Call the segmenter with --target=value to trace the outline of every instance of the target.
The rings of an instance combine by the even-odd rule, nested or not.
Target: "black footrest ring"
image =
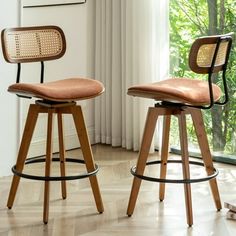
[[[72,180],[81,179],[96,175],[99,169],[97,165],[95,163],[95,170],[91,172],[85,173],[79,175],[69,176],[55,176],[49,177],[32,175],[21,173],[16,170],[16,166],[15,164],[12,168],[12,171],[15,175],[28,179],[44,181],[67,181]],[[46,159],[44,158],[30,158],[26,160],[25,165],[27,165],[37,163],[41,163],[45,162]],[[70,162],[74,163],[85,164],[85,161],[80,159],[68,158],[66,158],[66,162]],[[52,161],[55,162],[60,162],[60,159],[58,158],[52,158]]]
[[[182,184],[191,183],[195,183],[199,182],[208,181],[216,177],[219,173],[219,171],[218,170],[214,168],[214,172],[213,174],[206,177],[191,179],[164,179],[152,177],[147,176],[143,175],[140,175],[136,173],[136,166],[133,166],[131,169],[131,174],[136,177],[147,181],[165,183],[175,183]],[[191,165],[195,165],[204,167],[204,164],[200,162],[193,161],[189,161],[190,166]],[[161,164],[161,161],[151,161],[146,163],[147,167],[149,165]],[[180,160],[170,160],[166,163],[181,163],[182,165],[182,161]]]

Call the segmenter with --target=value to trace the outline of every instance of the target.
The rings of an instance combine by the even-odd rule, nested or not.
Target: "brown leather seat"
[[[50,82],[44,83],[37,83],[33,84],[25,83],[17,83],[9,86],[8,91],[21,95],[26,96],[39,98],[52,101],[62,101],[60,102],[83,100],[95,97],[100,95],[104,92],[104,88],[103,84],[97,81],[91,79],[83,78],[72,78]]]
[[[157,101],[164,101],[177,103],[181,103],[193,105],[206,105],[210,104],[209,86],[208,82],[204,81],[184,78],[174,78],[154,83],[138,85],[130,87],[128,90],[128,95],[153,99]],[[214,101],[218,101],[222,94],[221,89],[217,85],[213,84],[213,91]]]

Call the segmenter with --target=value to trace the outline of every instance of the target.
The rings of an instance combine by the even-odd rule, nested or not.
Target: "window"
[[[173,0],[170,3],[170,72],[172,76],[179,77],[196,77],[196,74],[192,73],[188,66],[188,55],[190,47],[194,39],[202,35],[211,35],[232,32],[236,32],[236,2],[232,0]],[[213,155],[215,160],[232,163],[236,164],[236,78],[236,52],[233,45],[230,61],[228,67],[227,79],[230,98],[230,102],[225,107],[216,106],[209,111],[203,111],[209,143],[214,153]],[[191,121],[189,119],[188,126],[190,153],[191,151],[193,155],[198,155],[197,142]],[[178,130],[177,128],[173,130],[174,127],[177,127],[177,120],[172,120],[176,125],[172,124],[172,136],[171,141],[172,151],[179,151],[178,136]],[[221,86],[221,81],[215,76],[214,82]]]

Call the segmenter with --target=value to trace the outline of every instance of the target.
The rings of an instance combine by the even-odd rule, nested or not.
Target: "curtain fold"
[[[161,80],[168,76],[169,41],[168,38],[168,1],[144,0],[96,0],[96,38],[95,75],[95,79],[101,81],[104,85],[106,89],[105,94],[95,101],[95,139],[96,143],[101,143],[110,144],[115,147],[118,146],[137,151],[139,148],[148,107],[154,105],[154,101],[147,99],[134,98],[127,95],[127,89],[133,85],[143,83],[149,83]]]

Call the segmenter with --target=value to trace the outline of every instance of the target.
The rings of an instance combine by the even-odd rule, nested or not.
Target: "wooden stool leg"
[[[179,123],[180,139],[181,149],[182,157],[183,175],[184,179],[190,179],[189,161],[188,148],[187,132],[186,123],[186,118],[184,113],[183,112],[179,115],[178,116]],[[186,211],[187,218],[187,222],[189,226],[192,226],[193,222],[192,208],[191,191],[191,185],[189,184],[184,184],[185,195]]]
[[[94,164],[92,152],[90,143],[87,132],[83,115],[82,110],[80,106],[72,106],[71,109],[75,125],[79,139],[84,159],[86,166],[88,172],[91,172],[95,170],[95,164]],[[97,178],[96,174],[95,176],[90,176],[89,178],[91,186],[95,200],[97,208],[99,213],[102,213],[104,210],[103,204],[97,179]]]
[[[211,154],[205,129],[202,113],[200,110],[195,109],[191,109],[190,111],[195,129],[197,136],[198,141],[201,152],[202,157],[205,165],[206,171],[208,175],[212,175],[214,172],[214,168]],[[212,193],[215,203],[215,205],[217,209],[218,210],[222,209],[219,191],[218,188],[216,179],[212,179],[211,181],[210,179],[210,185]]]
[[[50,175],[51,166],[52,154],[52,137],[53,121],[53,117],[54,109],[49,109],[48,112],[48,117],[47,136],[46,153],[45,172],[45,177],[49,177]],[[50,181],[45,181],[44,188],[44,204],[43,217],[43,221],[46,225],[48,222],[49,208],[49,204],[50,186]]]
[[[16,164],[16,170],[21,173],[23,170],[24,165],[28,152],[30,144],[35,127],[37,121],[39,110],[39,106],[35,105],[31,104],[33,105],[30,105],[24,130],[20,146]],[[14,175],[12,182],[10,191],[8,199],[7,206],[10,210],[12,208],[14,201],[17,189],[19,184],[20,178],[19,176]]]
[[[65,169],[65,153],[64,138],[63,125],[62,114],[60,113],[58,113],[58,130],[59,142],[59,146],[60,164],[60,169],[61,175],[63,178],[66,174]],[[66,199],[67,195],[66,188],[66,181],[61,181],[61,185],[62,197],[64,199]]]
[[[149,152],[155,129],[158,116],[158,110],[159,109],[150,107],[148,111],[142,141],[136,168],[136,173],[140,175],[143,175],[149,153]],[[130,195],[129,202],[127,210],[127,215],[130,216],[132,215],[134,210],[137,198],[141,183],[141,179],[134,177],[133,182],[131,193]]]
[[[171,116],[166,116],[164,117],[163,128],[162,144],[161,153],[161,162],[160,177],[161,179],[165,179],[166,178],[167,162],[168,157],[169,139],[170,126],[171,120]],[[160,201],[162,201],[164,200],[165,192],[165,183],[160,183],[159,193],[159,197]]]

